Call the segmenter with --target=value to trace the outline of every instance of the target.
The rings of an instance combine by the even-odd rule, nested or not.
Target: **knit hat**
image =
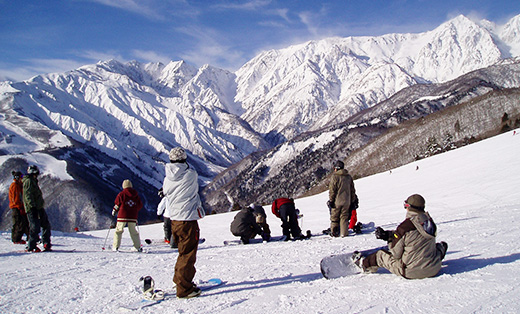
[[[21,177],[22,175],[23,174],[19,171],[12,171],[12,174],[15,179],[17,179]]]
[[[187,155],[185,151],[182,147],[175,147],[171,149],[169,153],[169,158],[172,163],[175,162],[185,162],[187,158]]]
[[[405,204],[408,204],[412,210],[414,209],[417,211],[424,212],[425,206],[425,200],[422,196],[418,194],[414,194],[414,195],[409,196],[405,202]]]
[[[344,163],[341,161],[339,160],[334,163],[334,168],[339,170],[340,169],[344,169]]]
[[[127,180],[124,180],[122,185],[123,189],[130,188],[134,187],[133,186],[130,180],[126,179]]]

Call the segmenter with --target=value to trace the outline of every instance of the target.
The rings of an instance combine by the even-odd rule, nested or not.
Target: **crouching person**
[[[247,244],[258,234],[263,234],[263,230],[257,223],[255,217],[253,213],[253,208],[247,207],[240,210],[235,216],[230,226],[230,230],[233,235],[240,237],[242,243]],[[233,206],[233,210],[237,210],[241,208],[236,202]]]
[[[256,220],[256,223],[261,227],[263,232],[261,234],[263,240],[266,241],[270,241],[271,237],[271,233],[269,225],[267,223],[267,216],[263,207],[257,204],[253,203],[249,205],[252,210]]]
[[[436,243],[436,226],[428,212],[425,212],[425,201],[423,197],[415,193],[405,201],[404,206],[407,211],[406,218],[397,228],[395,231],[386,231],[379,227],[375,230],[376,238],[387,241],[389,250],[380,250],[365,257],[358,252],[354,253],[353,258],[355,263],[365,271],[370,272],[376,272],[380,266],[387,269],[391,272],[408,279],[419,279],[436,276],[441,268],[441,263],[447,251],[447,242]]]

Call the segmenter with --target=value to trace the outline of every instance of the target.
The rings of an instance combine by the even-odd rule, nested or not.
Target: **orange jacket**
[[[22,214],[26,214],[25,213],[23,202],[23,184],[21,180],[13,180],[13,181],[10,186],[9,191],[9,207],[12,209],[19,209]]]

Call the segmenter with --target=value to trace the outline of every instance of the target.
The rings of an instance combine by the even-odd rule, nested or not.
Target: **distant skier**
[[[242,244],[249,244],[250,240],[259,234],[264,238],[265,236],[261,227],[257,224],[256,219],[253,213],[254,208],[249,207],[245,207],[241,209],[239,204],[235,203],[233,206],[233,210],[240,210],[235,216],[230,226],[230,230],[233,235],[240,237]]]
[[[353,179],[344,167],[344,163],[339,160],[334,163],[334,171],[329,186],[329,200],[327,204],[331,210],[330,215],[331,227],[330,225],[331,230],[330,235],[333,237],[343,237],[348,236],[348,229],[352,211],[356,207],[355,202],[357,198],[355,191]]]
[[[172,230],[172,235],[173,239],[178,246],[178,253],[173,280],[176,285],[176,294],[178,298],[189,298],[198,297],[202,291],[192,282],[196,272],[195,266],[196,258],[200,235],[200,230],[197,220],[203,218],[205,215],[198,192],[199,188],[197,172],[186,163],[187,157],[185,150],[181,147],[174,147],[169,153],[170,163],[165,165],[165,178],[163,184],[163,192],[168,201]]]
[[[25,211],[23,203],[23,192],[22,173],[19,171],[12,171],[13,181],[9,188],[9,206],[12,211],[12,218],[13,222],[12,231],[12,242],[15,244],[27,244],[22,238],[24,233],[29,241],[29,224],[26,211]]]
[[[132,240],[135,251],[141,252],[142,251],[138,229],[136,229],[138,213],[143,206],[142,202],[136,190],[134,189],[131,181],[127,179],[123,181],[122,185],[123,189],[117,196],[114,202],[115,204],[112,213],[113,217],[117,215],[117,222],[115,230],[112,249],[114,251],[118,251],[121,243],[122,235],[124,231],[124,227],[127,226]]]
[[[291,240],[291,234],[294,240],[300,240],[306,237],[302,235],[300,227],[298,225],[298,217],[297,212],[293,198],[279,198],[272,202],[272,210],[273,214],[280,218],[282,222],[282,230],[283,234],[286,238],[286,240]]]
[[[27,170],[27,174],[23,179],[23,193],[24,205],[29,223],[29,240],[25,251],[32,252],[39,252],[41,251],[36,244],[39,240],[39,234],[42,230],[42,240],[45,251],[51,251],[51,226],[44,208],[44,201],[42,192],[38,184],[38,175],[41,173],[36,165],[30,165]]]
[[[436,226],[433,220],[425,210],[425,200],[421,195],[413,194],[404,202],[404,206],[407,211],[406,218],[397,228],[395,231],[386,231],[379,227],[375,230],[376,238],[384,240],[388,242],[389,251],[385,250],[381,250],[367,256],[362,256],[360,252],[355,252],[352,258],[356,264],[366,272],[376,272],[379,267],[387,268],[390,272],[408,279],[418,279],[436,276],[441,268],[441,261],[443,260],[447,250],[447,242],[436,243]]]

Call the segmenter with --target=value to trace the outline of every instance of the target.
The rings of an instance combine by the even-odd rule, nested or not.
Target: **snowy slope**
[[[403,200],[412,193],[420,193],[426,198],[428,210],[438,225],[438,241],[448,241],[449,249],[440,274],[434,278],[419,280],[406,280],[385,272],[331,280],[322,279],[319,269],[319,261],[323,256],[383,245],[372,233],[338,239],[320,236],[308,241],[242,245],[224,247],[221,241],[234,238],[228,230],[234,213],[209,216],[200,221],[201,235],[207,239],[198,252],[196,280],[219,277],[228,282],[224,286],[207,292],[198,298],[189,300],[168,299],[140,313],[418,313],[518,313],[520,309],[520,284],[517,279],[520,275],[520,229],[520,176],[520,134],[508,133],[395,169],[390,173],[382,173],[355,181],[360,203],[358,215],[361,222],[374,221],[376,225],[391,229],[404,219]],[[117,313],[120,305],[140,299],[136,288],[140,275],[151,275],[156,281],[156,288],[170,289],[176,252],[162,245],[145,247],[146,253],[115,253],[101,250],[108,230],[73,234],[53,233],[56,252],[34,254],[16,253],[24,247],[10,244],[10,233],[2,232],[0,238],[0,313]],[[328,214],[325,205],[327,194],[322,194],[295,201],[304,215],[302,227],[317,233],[328,226]],[[141,238],[162,238],[162,224],[140,226]],[[281,233],[279,220],[269,213],[268,222],[276,236]],[[130,248],[129,234],[124,232],[123,247]],[[59,251],[77,249],[71,253]]]

